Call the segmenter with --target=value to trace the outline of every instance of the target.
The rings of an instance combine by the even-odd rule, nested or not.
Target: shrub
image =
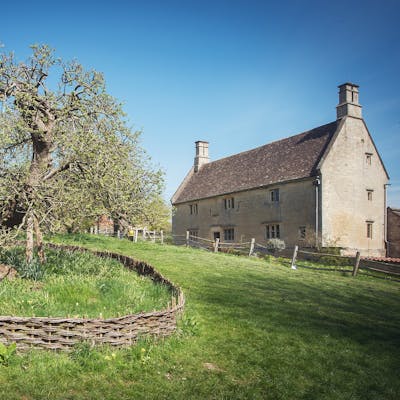
[[[283,250],[285,249],[285,243],[283,240],[276,238],[272,239],[269,239],[266,244],[266,247],[272,252]]]

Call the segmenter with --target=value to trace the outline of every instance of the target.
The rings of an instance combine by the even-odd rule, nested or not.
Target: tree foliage
[[[53,232],[72,225],[76,227],[105,212],[114,219],[130,223],[140,223],[154,217],[153,205],[160,201],[164,175],[160,170],[153,168],[148,157],[139,144],[140,132],[133,132],[127,126],[121,104],[107,93],[103,75],[95,70],[86,70],[76,61],[65,62],[55,56],[54,51],[46,45],[33,45],[30,58],[24,62],[17,62],[13,53],[2,53],[0,60],[0,207],[1,225],[9,227],[19,226],[27,231],[27,259],[32,257],[34,231],[40,243],[41,230]]]

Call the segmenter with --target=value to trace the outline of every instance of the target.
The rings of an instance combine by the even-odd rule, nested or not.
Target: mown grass
[[[30,266],[24,262],[24,253],[21,247],[0,251],[0,261],[15,267],[23,278],[2,281],[0,288],[0,315],[26,316],[73,317],[95,317],[106,318],[146,311],[165,308],[171,298],[171,294],[167,288],[124,268],[119,262],[111,259],[102,259],[88,253],[83,253],[54,250],[48,250],[46,263],[42,265],[35,260]]]
[[[0,398],[11,399],[307,399],[400,399],[399,371],[400,367],[400,330],[399,283],[361,275],[355,279],[343,273],[305,269],[291,270],[287,264],[274,260],[267,261],[148,243],[135,244],[128,241],[90,236],[59,236],[52,241],[83,245],[91,248],[112,250],[146,260],[183,289],[186,297],[185,315],[177,335],[159,342],[143,341],[133,348],[118,350],[108,348],[94,349],[83,343],[71,355],[34,351],[13,358],[8,367],[0,367]]]

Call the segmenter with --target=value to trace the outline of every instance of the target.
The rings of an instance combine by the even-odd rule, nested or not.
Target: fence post
[[[94,234],[97,235],[98,233],[98,229],[96,225],[94,228]]]
[[[249,255],[250,257],[253,253],[255,244],[255,238],[252,238],[251,241]]]
[[[164,241],[164,239],[163,230],[161,230],[160,233],[160,239],[162,245]]]
[[[156,232],[154,229],[153,233],[153,237],[152,240],[154,244],[156,241]]]
[[[214,252],[218,252],[219,244],[220,239],[218,238],[216,238],[214,246]]]
[[[357,251],[355,259],[355,264],[353,270],[352,276],[355,277],[356,277],[359,267],[360,261],[360,253],[361,252]]]
[[[135,230],[134,242],[137,243],[138,237],[138,230],[136,227]]]
[[[121,238],[120,234],[120,230],[117,230],[117,238],[120,239]]]
[[[90,229],[90,234],[93,234],[94,232],[93,226],[91,226]]]
[[[189,244],[189,239],[190,235],[189,231],[186,231],[186,245],[188,248]]]
[[[296,245],[294,249],[291,265],[291,269],[297,269],[296,265],[295,265],[297,257],[298,250],[298,246]]]

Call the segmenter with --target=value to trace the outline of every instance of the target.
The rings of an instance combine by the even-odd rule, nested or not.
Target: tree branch
[[[74,162],[70,161],[57,168],[53,169],[49,172],[43,177],[43,181],[46,181],[50,179],[56,175],[68,169],[73,163]]]

